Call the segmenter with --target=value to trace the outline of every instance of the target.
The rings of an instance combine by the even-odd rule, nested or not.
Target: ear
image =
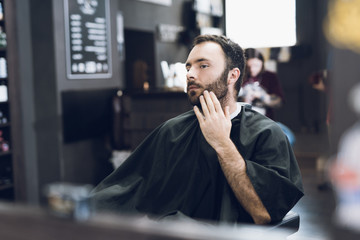
[[[228,82],[227,80],[228,85],[232,85],[235,84],[235,83],[238,79],[240,75],[241,72],[239,68],[233,68],[233,69],[229,71],[228,76]]]

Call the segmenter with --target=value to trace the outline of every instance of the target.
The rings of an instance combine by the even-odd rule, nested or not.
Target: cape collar
[[[242,106],[248,105],[252,106],[250,104],[243,102],[237,102],[237,106],[236,110],[232,113],[231,112],[230,118],[232,119],[234,118],[241,112]]]

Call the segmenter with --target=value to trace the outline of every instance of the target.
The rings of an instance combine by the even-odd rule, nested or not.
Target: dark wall
[[[117,90],[122,86],[124,70],[119,57],[117,45],[117,24],[116,20],[117,8],[117,1],[109,1],[110,5],[110,23],[111,53],[109,57],[112,64],[112,73],[111,77],[101,78],[95,78],[69,79],[66,73],[65,36],[64,13],[64,1],[58,1],[54,0],[52,8],[53,22],[53,33],[55,37],[55,42],[54,46],[56,66],[57,105],[57,111],[60,121],[58,129],[58,138],[60,149],[59,155],[61,164],[61,180],[71,182],[96,184],[110,172],[108,158],[109,160],[111,152],[107,145],[107,138],[109,137],[111,130],[110,124],[112,111],[111,106],[112,97],[115,95]]]
[[[25,2],[18,0],[16,6],[17,23],[19,39],[19,66],[11,66],[21,73],[19,78],[15,79],[21,91],[19,111],[22,118],[23,148],[17,150],[22,152],[24,157],[21,161],[24,167],[26,183],[24,200],[37,204],[43,195],[42,191],[45,185],[51,182],[59,181],[95,184],[108,174],[112,169],[106,169],[109,157],[109,150],[106,145],[106,134],[110,133],[106,127],[107,131],[100,135],[92,129],[98,125],[88,126],[81,138],[76,141],[68,142],[64,140],[64,114],[64,103],[72,105],[63,99],[63,92],[69,92],[79,100],[78,105],[74,104],[72,110],[77,106],[89,106],[90,110],[80,116],[74,114],[74,117],[82,118],[85,122],[95,116],[86,113],[97,112],[95,107],[102,108],[98,112],[102,119],[111,113],[111,98],[121,86],[121,75],[122,69],[118,59],[116,36],[116,16],[117,6],[116,1],[110,1],[110,7],[112,39],[112,53],[113,73],[110,78],[102,79],[84,79],[70,80],[66,77],[65,58],[64,13],[63,1],[51,1],[29,0]],[[86,103],[89,90],[100,102],[94,103],[94,99]],[[81,129],[73,127],[70,134],[76,134]],[[108,109],[102,107],[107,105],[108,101]],[[88,91],[85,95],[83,91]],[[79,114],[83,113],[75,110]]]
[[[55,58],[52,13],[49,9],[52,9],[52,1],[43,2],[38,0],[32,0],[30,6],[31,17],[30,21],[32,49],[33,84],[34,95],[35,117],[33,124],[36,134],[36,138],[28,141],[36,141],[36,148],[37,158],[34,163],[37,167],[37,181],[40,186],[49,182],[58,181],[61,177],[60,149],[58,139],[58,132],[59,120],[57,107],[58,103],[57,96],[57,91]],[[38,193],[41,194],[41,188]]]
[[[185,62],[188,52],[188,46],[180,42],[162,42],[157,39],[156,34],[156,27],[160,24],[167,24],[179,26],[184,26],[185,22],[183,9],[186,2],[190,0],[173,0],[171,6],[167,6],[131,0],[118,0],[118,9],[123,14],[124,22],[124,28],[129,30],[143,32],[149,32],[154,34],[154,69],[155,81],[154,86],[160,87],[164,85],[164,81],[159,63],[164,60],[169,63],[181,62]],[[132,70],[127,68],[126,71]],[[127,57],[125,56],[125,62]]]
[[[326,95],[313,89],[308,82],[309,76],[316,71],[326,68],[328,60],[327,51],[328,45],[324,37],[322,29],[322,22],[326,12],[326,7],[327,1],[323,0],[318,1],[306,0],[301,1],[296,1],[297,33],[298,42],[296,46],[291,48],[292,57],[290,61],[286,63],[279,63],[278,68],[279,80],[281,81],[285,95],[285,104],[276,112],[277,120],[289,126],[293,131],[298,132],[323,133],[326,129],[325,124],[326,108]]]

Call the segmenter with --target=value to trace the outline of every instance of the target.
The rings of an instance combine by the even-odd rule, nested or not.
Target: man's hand
[[[213,92],[209,92],[205,90],[203,94],[200,97],[200,101],[202,109],[202,114],[197,106],[194,107],[194,111],[196,115],[200,125],[203,134],[206,140],[215,150],[220,147],[222,147],[230,141],[231,122],[229,110],[229,106],[225,107],[225,111],[224,112],[219,101]]]

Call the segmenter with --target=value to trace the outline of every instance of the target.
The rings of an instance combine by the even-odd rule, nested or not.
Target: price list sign
[[[110,78],[112,74],[111,54],[110,17],[109,0],[64,0],[65,18],[65,25],[66,61],[67,75],[69,79],[103,78]]]

